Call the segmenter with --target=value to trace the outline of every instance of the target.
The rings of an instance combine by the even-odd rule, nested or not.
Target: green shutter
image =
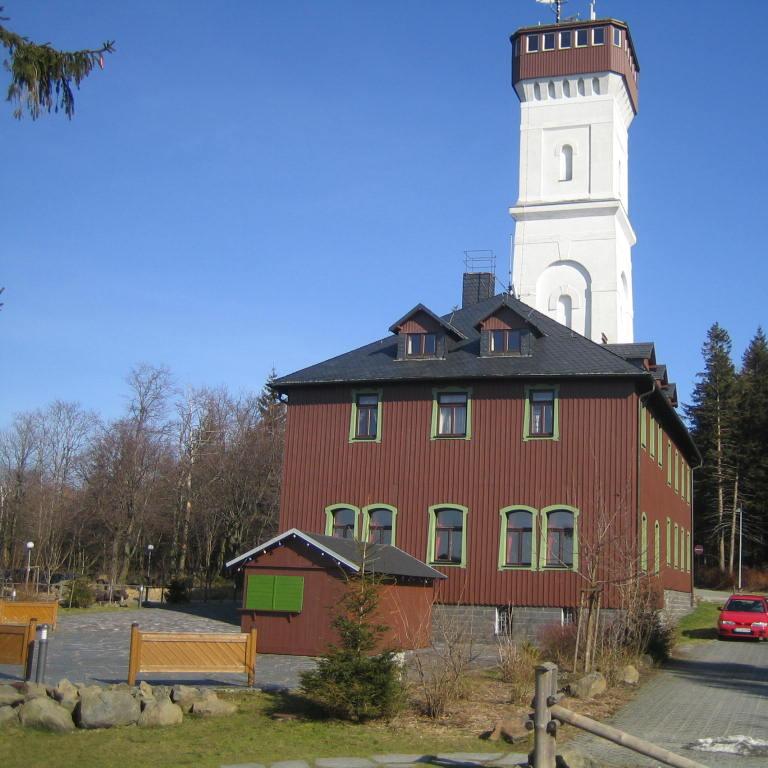
[[[248,575],[245,608],[249,610],[288,612],[298,613],[302,611],[303,603],[304,577],[265,575]]]
[[[304,577],[288,576],[276,576],[274,593],[273,610],[277,611],[298,613],[302,611],[303,603],[304,581]]]
[[[245,608],[251,610],[272,610],[275,577],[271,575],[249,575],[247,586]]]

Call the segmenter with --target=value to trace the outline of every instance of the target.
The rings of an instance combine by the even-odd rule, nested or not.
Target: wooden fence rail
[[[16,601],[0,600],[0,624],[27,624],[33,617],[39,623],[47,623],[52,630],[56,628],[58,609],[58,601]]]
[[[129,685],[135,685],[137,674],[159,672],[170,673],[243,673],[247,675],[248,685],[252,686],[254,682],[257,634],[255,628],[249,633],[149,633],[140,631],[138,623],[133,623],[131,629],[128,681]]]
[[[0,624],[0,664],[17,665],[22,667],[25,681],[30,677],[36,630],[36,621],[33,617],[27,624]]]
[[[536,667],[536,682],[533,719],[534,727],[534,768],[556,768],[556,742],[558,722],[568,724],[675,768],[708,768],[702,764],[672,752],[647,741],[574,712],[558,704],[559,696],[557,692],[558,669],[555,664],[548,662]]]

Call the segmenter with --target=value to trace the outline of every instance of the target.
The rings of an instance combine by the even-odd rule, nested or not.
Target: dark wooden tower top
[[[513,86],[524,80],[608,72],[614,72],[624,77],[634,112],[638,112],[638,82],[640,68],[628,25],[620,20],[610,19],[579,21],[565,21],[555,24],[521,28],[511,36],[513,51]]]

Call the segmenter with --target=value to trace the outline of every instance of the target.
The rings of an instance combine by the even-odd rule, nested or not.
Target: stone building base
[[[676,623],[681,617],[689,613],[693,610],[693,593],[670,590],[664,590],[664,606],[662,614],[666,622]]]

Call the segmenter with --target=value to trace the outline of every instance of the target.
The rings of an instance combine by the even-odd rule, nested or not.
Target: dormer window
[[[437,350],[437,337],[435,333],[407,333],[406,351],[407,357],[435,357]]]
[[[528,331],[516,329],[510,329],[506,330],[490,330],[489,347],[490,354],[498,354],[519,355],[523,354],[524,342],[528,336]]]

